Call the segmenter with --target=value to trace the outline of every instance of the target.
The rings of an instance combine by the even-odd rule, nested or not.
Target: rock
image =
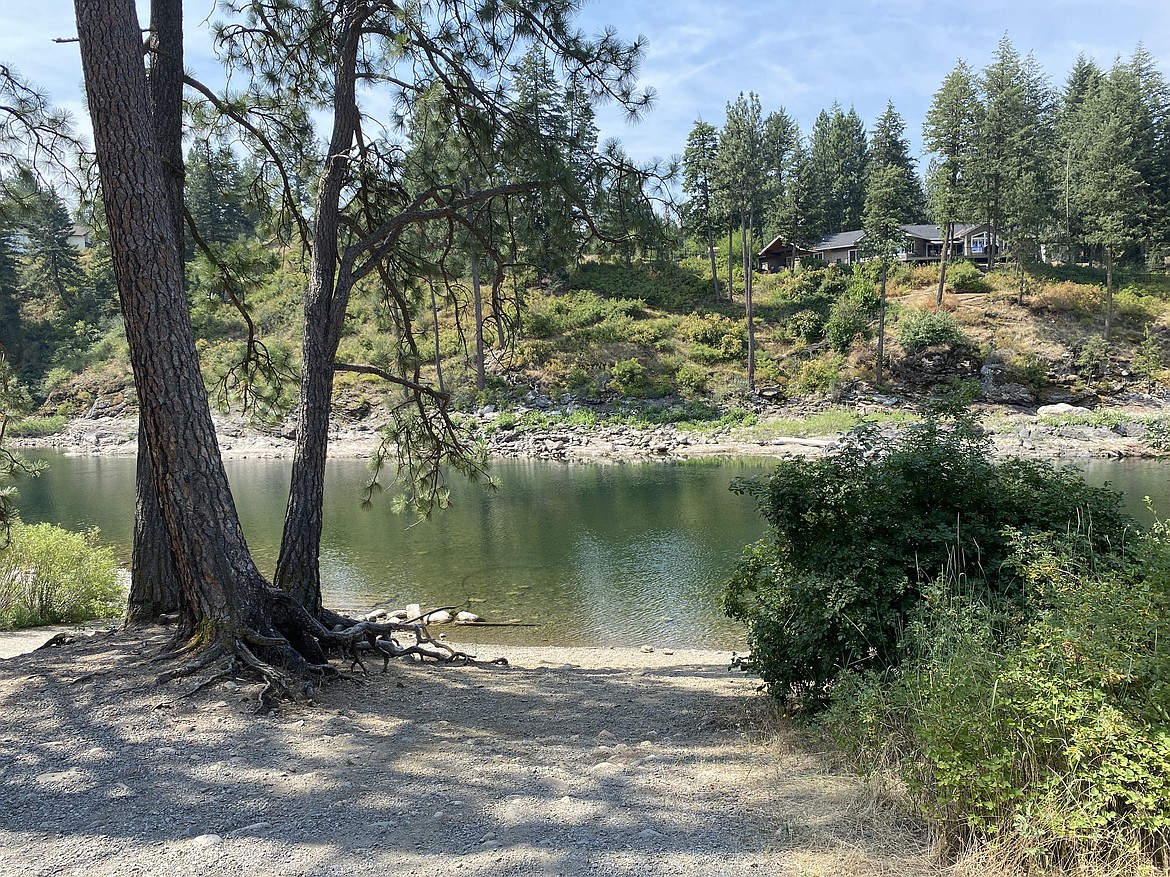
[[[406,609],[397,609],[387,613],[387,620],[392,621],[406,621],[410,617]]]
[[[380,608],[367,613],[364,617],[364,620],[372,622],[389,616],[388,610]]]
[[[640,838],[646,839],[650,839],[664,836],[661,833],[651,828],[648,828],[638,833]]]
[[[208,847],[218,845],[223,842],[223,838],[217,834],[204,834],[194,838],[193,842],[196,846],[203,847]]]
[[[481,622],[485,619],[475,613],[467,611],[461,611],[456,614],[455,619],[455,623],[465,624]]]
[[[656,650],[651,646],[647,645],[641,647],[640,651],[643,653],[652,653]]]
[[[442,624],[451,623],[453,619],[451,613],[443,609],[430,611],[426,616],[425,621],[428,624]]]
[[[417,604],[408,604],[405,609],[407,620],[414,620],[420,618],[423,614],[421,607],[421,605],[416,603]]]
[[[1040,406],[1037,410],[1037,416],[1061,416],[1075,414],[1087,414],[1091,413],[1090,409],[1083,407],[1061,402],[1061,403]]]

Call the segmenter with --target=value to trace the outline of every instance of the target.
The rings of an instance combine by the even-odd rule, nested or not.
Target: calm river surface
[[[395,607],[414,602],[435,606],[463,604],[492,621],[520,620],[538,627],[459,629],[459,637],[492,642],[534,642],[558,644],[736,647],[744,641],[738,626],[722,616],[714,601],[744,546],[765,535],[752,501],[728,491],[733,478],[769,471],[762,462],[597,466],[501,461],[492,466],[498,489],[455,481],[453,506],[408,529],[409,520],[390,512],[388,496],[376,500],[372,508],[361,508],[362,487],[368,474],[363,460],[337,460],[329,463],[321,573],[327,605],[365,611],[378,604]],[[41,478],[21,482],[19,506],[25,522],[49,521],[75,530],[97,527],[122,558],[129,558],[132,528],[134,459],[36,454],[50,464]],[[250,548],[267,575],[274,569],[288,489],[289,461],[252,459],[225,461]]]
[[[340,460],[329,463],[321,571],[328,605],[364,611],[379,604],[395,607],[414,601],[433,606],[464,604],[493,621],[519,620],[537,627],[459,629],[460,637],[489,642],[534,642],[573,645],[629,645],[736,647],[744,644],[741,630],[720,614],[716,599],[743,547],[765,535],[752,501],[728,491],[733,478],[768,472],[770,465],[761,461],[597,466],[501,461],[493,466],[499,489],[456,482],[453,507],[413,527],[390,511],[387,497],[364,510],[359,503],[367,468],[362,460]],[[133,505],[134,459],[38,454],[51,464],[41,479],[21,482],[20,513],[27,522],[49,521],[75,530],[97,527],[122,558],[129,558]],[[274,569],[288,487],[289,461],[254,459],[226,462],[250,547],[265,573]],[[1170,465],[1154,461],[1095,461],[1081,465],[1091,483],[1110,482],[1124,493],[1131,513],[1147,521],[1141,498],[1149,494],[1163,515],[1170,515]]]

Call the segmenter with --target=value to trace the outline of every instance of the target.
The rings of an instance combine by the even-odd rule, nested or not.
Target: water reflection
[[[500,462],[495,468],[497,491],[480,484],[455,484],[453,507],[416,527],[389,512],[387,501],[365,510],[359,504],[366,471],[362,461],[341,460],[329,463],[321,565],[327,603],[363,611],[373,605],[465,605],[493,620],[517,620],[537,627],[477,629],[475,637],[482,640],[576,644],[734,647],[743,643],[740,630],[721,615],[714,601],[744,545],[761,537],[763,528],[751,501],[727,490],[732,478],[768,471],[761,462],[626,466],[570,466],[531,462]],[[47,454],[49,472],[22,487],[21,510],[26,521],[52,521],[73,528],[98,527],[124,558],[129,554],[132,521],[134,461],[121,458],[73,458]],[[250,548],[266,574],[274,569],[287,493],[288,462],[272,460],[233,460],[226,464]]]

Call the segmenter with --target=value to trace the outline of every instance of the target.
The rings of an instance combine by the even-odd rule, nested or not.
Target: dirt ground
[[[152,661],[167,634],[143,636],[118,632],[0,660],[0,875],[232,875],[454,874],[467,875],[925,875],[938,873],[926,829],[902,818],[884,798],[807,747],[724,652],[493,647],[480,658],[507,657],[509,666],[391,665],[388,673],[338,679],[316,694],[316,703],[257,715],[255,686],[230,681],[185,698],[191,679],[160,686],[153,680],[166,665]]]

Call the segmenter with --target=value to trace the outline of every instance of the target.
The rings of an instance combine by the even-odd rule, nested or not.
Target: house
[[[758,254],[760,271],[771,272],[790,267],[810,257],[831,264],[849,265],[865,259],[861,246],[865,231],[857,230],[827,235],[807,250],[777,237]],[[989,264],[999,252],[999,248],[991,236],[989,224],[962,223],[954,226],[951,238],[950,258],[965,258],[977,263]],[[904,248],[897,256],[898,261],[913,263],[940,261],[944,234],[940,226],[927,224],[908,224],[901,227],[907,237]]]
[[[93,246],[93,230],[89,225],[81,223],[74,223],[70,231],[67,236],[68,243],[80,251]]]
[[[811,251],[783,238],[783,236],[777,236],[757,254],[757,261],[758,269],[767,273],[774,273],[782,269],[791,269],[803,259],[806,259],[812,255]]]

